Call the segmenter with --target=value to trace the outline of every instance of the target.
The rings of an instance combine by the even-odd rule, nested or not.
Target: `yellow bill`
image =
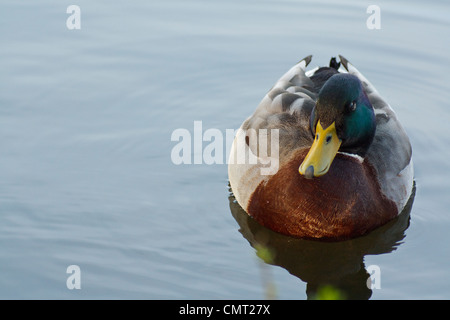
[[[299,168],[299,172],[307,178],[310,179],[321,176],[327,173],[337,153],[342,142],[338,137],[336,131],[335,122],[325,129],[323,129],[319,120],[316,127],[316,135],[313,143],[307,155]]]

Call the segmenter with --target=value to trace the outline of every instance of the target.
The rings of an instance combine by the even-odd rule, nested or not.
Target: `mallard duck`
[[[345,57],[332,58],[328,66],[306,70],[313,57],[308,56],[296,64],[280,78],[264,97],[252,115],[245,120],[236,134],[230,153],[228,168],[230,187],[237,201],[244,210],[260,224],[277,232],[299,238],[330,240],[341,240],[361,236],[382,225],[399,215],[409,199],[413,186],[412,148],[408,137],[394,112],[368,80]]]

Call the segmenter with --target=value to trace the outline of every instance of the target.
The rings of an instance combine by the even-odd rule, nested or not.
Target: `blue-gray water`
[[[347,287],[362,288],[352,283],[364,280],[364,268],[379,266],[382,287],[362,294],[373,299],[450,299],[449,253],[450,227],[450,129],[449,4],[445,1],[411,2],[327,1],[86,1],[4,1],[0,7],[0,298],[7,299],[264,299],[270,282],[278,299],[305,299],[317,279],[327,279],[337,274],[361,274],[348,281]],[[235,129],[250,115],[274,82],[298,60],[313,53],[313,66],[327,64],[331,56],[344,55],[366,76],[393,107],[412,141],[415,168],[416,194],[409,220],[365,239],[328,246],[262,235],[277,246],[279,261],[273,265],[263,264],[250,243],[264,231],[256,232],[229,197],[226,164],[175,165],[171,158],[173,130],[183,127],[193,133],[194,121],[202,121],[203,129]],[[81,7],[81,30],[68,30],[66,8],[73,3]],[[381,11],[381,29],[369,30],[366,25],[368,5],[377,4]],[[79,265],[81,272],[81,289],[67,289],[68,265]]]

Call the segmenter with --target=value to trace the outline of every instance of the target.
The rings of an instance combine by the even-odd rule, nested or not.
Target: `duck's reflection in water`
[[[260,225],[253,219],[247,215],[231,194],[229,198],[230,208],[233,216],[240,226],[240,232],[249,242],[252,247],[256,248],[262,246],[266,247],[274,253],[271,264],[280,266],[307,283],[306,292],[308,299],[315,299],[318,289],[325,285],[330,285],[341,293],[347,299],[369,299],[372,293],[370,276],[364,263],[364,256],[369,255],[377,255],[392,252],[400,245],[405,237],[405,231],[409,225],[410,213],[415,193],[415,187],[412,195],[402,213],[395,219],[365,236],[346,241],[334,242],[324,242],[298,239],[282,235],[272,231]]]

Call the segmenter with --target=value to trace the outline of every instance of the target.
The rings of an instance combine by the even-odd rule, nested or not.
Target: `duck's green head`
[[[311,131],[314,137],[314,141],[306,157],[300,167],[299,172],[307,178],[319,177],[327,173],[335,156],[338,151],[364,156],[373,139],[375,133],[376,127],[375,117],[373,108],[366,94],[363,89],[361,81],[355,76],[350,74],[339,73],[332,76],[327,80],[319,92],[318,99],[311,115]]]

